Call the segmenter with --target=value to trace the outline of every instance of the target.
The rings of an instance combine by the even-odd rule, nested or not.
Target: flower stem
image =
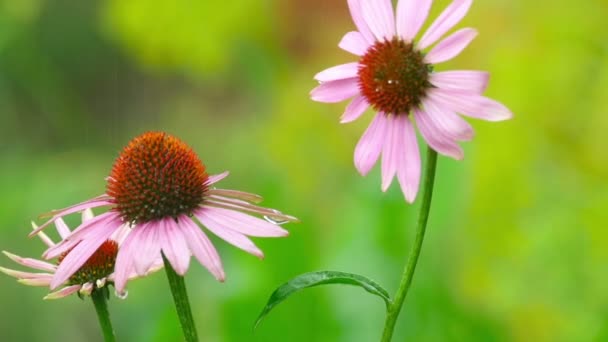
[[[166,273],[170,286],[172,294],[182,329],[186,342],[198,342],[198,337],[192,314],[186,288],[184,280],[184,277],[177,274],[163,253],[162,255]]]
[[[107,305],[108,291],[107,286],[102,288],[97,288],[92,291],[91,296],[98,317],[99,323],[103,333],[105,342],[115,342],[115,337],[113,328],[110,320],[110,316]]]
[[[409,255],[399,287],[394,297],[394,299],[388,307],[382,339],[381,342],[389,342],[391,341],[396,321],[399,315],[413,278],[418,259],[420,254],[425,233],[431,204],[434,182],[437,160],[437,153],[429,147],[427,154],[427,163],[423,188],[423,197],[417,224],[417,231],[413,248]]]

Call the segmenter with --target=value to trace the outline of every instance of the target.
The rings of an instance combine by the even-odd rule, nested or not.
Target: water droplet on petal
[[[115,292],[115,296],[120,299],[123,300],[127,298],[128,296],[128,290],[124,290],[123,292],[118,292],[116,289]]]
[[[263,217],[265,220],[273,224],[280,225],[281,225],[286,223],[290,221],[286,219],[285,218],[281,212],[273,209],[272,211],[282,216],[264,215]]]

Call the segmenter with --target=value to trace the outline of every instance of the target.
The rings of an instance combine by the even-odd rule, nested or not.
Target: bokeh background
[[[378,167],[364,179],[355,172],[352,160],[353,148],[371,118],[371,112],[354,124],[340,125],[337,120],[346,104],[326,105],[312,102],[307,94],[316,85],[311,76],[326,67],[355,60],[336,46],[343,34],[353,28],[344,0],[229,0],[225,1],[159,0],[0,0],[0,249],[27,256],[39,256],[45,246],[36,239],[26,239],[30,221],[41,213],[89,198],[104,191],[104,179],[119,151],[131,138],[147,130],[163,130],[181,137],[197,151],[211,172],[232,171],[222,185],[265,195],[265,204],[298,216],[303,223],[289,226],[289,238],[256,240],[267,256],[263,262],[216,239],[228,276],[224,284],[217,283],[200,265],[193,263],[186,279],[202,341],[377,341],[384,321],[383,302],[357,288],[334,286],[305,290],[276,308],[254,333],[251,326],[273,289],[297,274],[322,268],[366,274],[394,292],[412,239],[417,205],[407,206],[397,186],[382,194]],[[608,341],[608,158],[606,134],[608,127],[608,3],[604,0],[476,1],[461,26],[477,27],[481,34],[460,57],[436,69],[483,69],[493,73],[488,95],[508,105],[516,115],[514,120],[498,124],[475,121],[476,140],[465,144],[466,158],[461,163],[440,157],[433,209],[418,272],[398,324],[395,341]],[[24,287],[5,275],[0,275],[0,341],[101,341],[92,303],[74,296],[60,301],[42,301],[45,289]],[[181,336],[164,273],[130,283],[128,300],[111,299],[110,306],[119,341],[179,341]],[[449,1],[437,0],[432,9],[433,18]],[[16,266],[2,255],[0,266]]]

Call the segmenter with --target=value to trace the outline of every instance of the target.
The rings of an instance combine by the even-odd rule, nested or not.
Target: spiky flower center
[[[205,167],[192,149],[183,142],[177,138],[162,132],[147,132],[133,139],[123,150],[114,165],[107,184],[107,193],[114,198],[116,208],[126,222],[135,223],[145,222],[168,217],[176,217],[181,214],[190,215],[195,208],[200,204],[207,189],[206,183],[208,179]]]
[[[388,114],[408,114],[410,110],[420,104],[430,86],[428,79],[433,66],[424,63],[424,54],[414,48],[413,42],[406,42],[398,38],[394,38],[391,40],[379,41],[369,48],[359,62],[358,78],[360,91],[375,110],[384,112]]]
[[[103,243],[93,255],[84,263],[82,267],[69,278],[68,283],[71,285],[81,285],[89,282],[95,284],[97,280],[108,277],[114,270],[115,263],[118,250],[118,246],[116,242],[111,240],[108,240]],[[58,261],[59,265],[63,260],[71,251],[71,250],[59,255]]]

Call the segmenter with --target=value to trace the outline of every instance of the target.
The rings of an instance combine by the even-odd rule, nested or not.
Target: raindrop
[[[280,225],[281,225],[286,223],[290,221],[286,219],[282,216],[265,215],[263,216],[265,220],[273,224]],[[273,209],[272,211],[280,215],[282,215],[282,213],[280,211],[276,210]]]
[[[123,292],[118,292],[116,289],[115,292],[115,296],[120,299],[123,300],[127,298],[128,296],[128,290],[124,290]]]

